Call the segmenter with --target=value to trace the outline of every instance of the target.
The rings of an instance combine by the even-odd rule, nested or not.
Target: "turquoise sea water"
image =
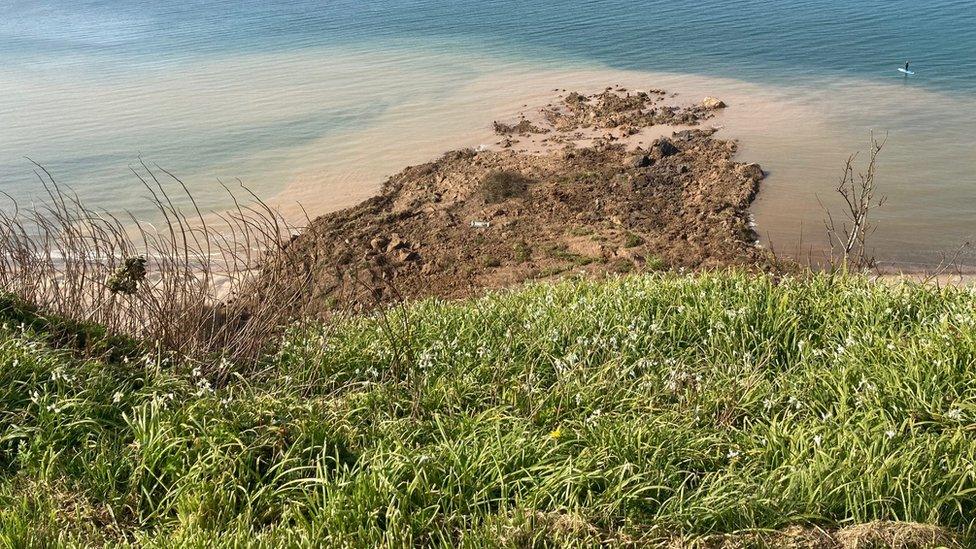
[[[818,198],[827,200],[846,153],[866,144],[869,131],[889,134],[884,169],[890,206],[879,216],[878,256],[902,263],[930,263],[976,234],[976,3],[956,0],[874,0],[536,1],[233,1],[213,0],[188,2],[16,0],[0,4],[0,189],[24,200],[38,191],[27,156],[45,165],[61,180],[110,210],[146,208],[129,167],[143,157],[185,177],[214,209],[222,205],[215,180],[240,177],[266,196],[280,194],[325,208],[361,200],[402,163],[419,161],[470,137],[465,131],[491,123],[487,114],[521,95],[537,94],[542,82],[597,82],[600,70],[613,77],[626,74],[655,88],[661,80],[702,96],[717,90],[734,99],[727,130],[742,141],[744,158],[761,162],[772,174],[754,210],[762,233],[785,249],[801,238],[820,239]],[[894,70],[910,58],[919,76],[907,80]],[[492,101],[493,106],[478,118],[477,105]]]

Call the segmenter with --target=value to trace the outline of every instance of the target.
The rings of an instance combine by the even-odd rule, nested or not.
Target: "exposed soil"
[[[322,306],[365,305],[402,298],[440,297],[457,298],[500,287],[572,273],[591,275],[682,268],[690,269],[755,264],[763,260],[746,212],[764,175],[759,165],[735,163],[736,142],[712,138],[713,129],[683,129],[645,144],[638,139],[649,126],[697,125],[714,111],[701,105],[683,106],[666,105],[663,92],[608,90],[588,97],[573,92],[559,103],[539,109],[539,120],[495,123],[496,131],[504,137],[497,150],[457,150],[429,163],[404,169],[386,182],[380,194],[355,207],[316,218],[307,231],[290,242],[289,251],[304,259],[299,280],[309,281]],[[531,152],[509,149],[512,134],[529,132],[539,139]]]
[[[787,549],[928,549],[932,548],[959,549],[964,546],[957,533],[937,526],[911,522],[877,521],[846,526],[842,528],[822,528],[812,525],[794,525],[778,530],[758,530],[691,538],[659,538],[660,532],[649,532],[649,538],[624,536],[601,530],[577,515],[561,513],[536,513],[527,524],[511,529],[506,536],[515,545],[531,545],[530,540],[553,538],[558,539],[574,538],[594,542],[599,541],[601,546],[642,547],[657,547],[663,549],[743,549],[764,548]]]

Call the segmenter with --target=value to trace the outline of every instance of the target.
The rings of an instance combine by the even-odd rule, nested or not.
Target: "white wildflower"
[[[590,424],[593,423],[598,419],[602,412],[601,409],[597,409],[592,412],[592,414],[586,419],[586,423]]]

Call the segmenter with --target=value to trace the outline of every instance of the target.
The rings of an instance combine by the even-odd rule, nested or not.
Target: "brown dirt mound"
[[[593,276],[668,268],[703,268],[753,264],[762,258],[746,213],[764,175],[760,167],[735,162],[736,143],[712,138],[713,130],[678,131],[645,147],[629,148],[626,143],[597,138],[581,148],[564,141],[536,155],[508,150],[487,151],[457,150],[427,164],[407,168],[387,181],[380,194],[355,207],[320,217],[289,245],[291,253],[308,259],[299,271],[289,274],[311,291],[324,308],[352,305],[363,306],[404,298],[471,296],[484,290],[577,272]],[[607,107],[599,104],[617,104],[609,96],[620,97],[619,90],[588,98],[598,113],[643,111],[625,96],[623,106]],[[666,112],[699,112],[696,108]],[[656,118],[639,123],[656,124]],[[684,120],[698,122],[697,115]]]
[[[559,131],[568,132],[584,128],[608,128],[628,127],[634,129],[659,125],[695,125],[712,117],[714,108],[701,104],[685,106],[665,104],[665,92],[658,90],[632,92],[622,88],[608,88],[601,93],[587,96],[574,91],[564,98],[560,104],[544,108],[541,112],[545,120]]]
[[[678,131],[645,147],[628,148],[627,144],[599,138],[579,149],[570,139],[536,155],[509,150],[491,151],[457,150],[435,161],[406,169],[388,180],[380,194],[351,209],[322,216],[289,245],[294,255],[309,258],[298,272],[290,274],[326,308],[351,305],[364,306],[404,298],[470,296],[484,290],[571,273],[594,275],[673,268],[703,268],[753,264],[762,259],[746,213],[764,175],[760,167],[735,162],[736,143],[712,138],[713,130]],[[610,126],[609,118],[622,116],[625,124],[657,125],[659,116],[679,115],[683,123],[696,123],[709,112],[699,106],[688,108],[659,106],[659,94],[634,94],[614,89],[589,97],[572,93],[564,102],[572,116],[553,123],[575,129],[579,118]]]

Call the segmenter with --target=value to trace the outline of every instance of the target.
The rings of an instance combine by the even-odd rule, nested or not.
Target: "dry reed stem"
[[[119,215],[89,207],[74,193],[61,186],[43,166],[35,163],[36,173],[46,192],[45,200],[24,209],[6,194],[13,206],[0,208],[0,289],[35,305],[44,313],[71,320],[103,325],[110,333],[125,334],[188,357],[207,359],[207,363],[255,363],[285,325],[305,316],[312,277],[295,278],[310,258],[296,258],[287,248],[296,228],[241,183],[246,202],[224,185],[234,207],[227,212],[204,214],[187,186],[179,178],[160,168],[141,163],[133,172],[146,189],[160,221],[157,225],[125,212]],[[189,206],[182,209],[175,198],[183,199]],[[142,262],[144,274],[132,266]]]

